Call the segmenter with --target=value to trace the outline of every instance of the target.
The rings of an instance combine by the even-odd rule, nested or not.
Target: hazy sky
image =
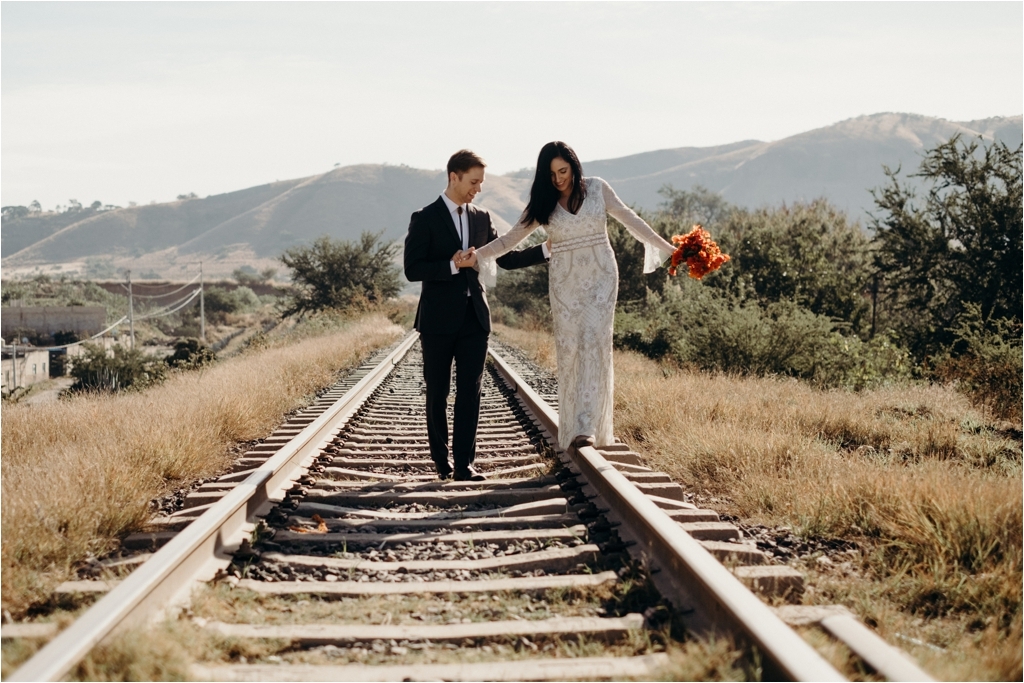
[[[47,210],[70,199],[120,204],[170,200],[180,193],[212,194],[323,172],[335,164],[382,163],[441,169],[451,152],[465,145],[483,154],[496,174],[531,166],[541,145],[554,138],[570,142],[584,160],[614,157],[662,148],[711,145],[747,139],[774,140],[856,116],[887,111],[910,112],[959,120],[1021,114],[1024,54],[1022,2],[794,3],[613,2],[105,3],[2,2],[0,193],[4,206],[39,200]]]

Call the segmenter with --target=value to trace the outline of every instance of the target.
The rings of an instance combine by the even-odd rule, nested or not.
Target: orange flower
[[[690,232],[685,235],[673,235],[671,241],[678,246],[671,256],[671,264],[668,270],[670,275],[675,276],[679,265],[685,262],[691,278],[699,280],[705,275],[718,269],[721,265],[730,260],[729,255],[723,254],[718,246],[711,238],[710,233],[697,223]]]

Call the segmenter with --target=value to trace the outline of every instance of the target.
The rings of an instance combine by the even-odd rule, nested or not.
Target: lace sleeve
[[[644,244],[645,249],[644,268],[643,272],[647,274],[655,271],[671,254],[675,250],[674,246],[659,235],[631,209],[623,203],[608,183],[601,178],[595,179],[600,183],[606,207],[606,211],[624,225],[631,235]]]
[[[477,269],[480,274],[480,279],[486,287],[490,288],[496,286],[497,258],[512,250],[540,226],[536,221],[526,224],[520,221],[508,232],[476,250],[477,260]]]

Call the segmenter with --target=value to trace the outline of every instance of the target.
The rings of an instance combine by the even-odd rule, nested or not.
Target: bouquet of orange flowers
[[[671,264],[668,270],[670,275],[675,276],[679,265],[685,262],[690,277],[699,280],[706,274],[718,269],[721,265],[730,260],[730,256],[722,253],[718,245],[711,238],[711,234],[700,225],[696,224],[691,231],[684,235],[675,235],[670,239],[674,244],[678,245],[671,258]]]

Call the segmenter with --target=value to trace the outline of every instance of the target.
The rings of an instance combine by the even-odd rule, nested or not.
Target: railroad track
[[[564,453],[556,450],[557,420],[550,384],[512,356],[492,348],[484,388],[476,465],[490,477],[486,482],[437,482],[426,444],[422,371],[416,334],[377,354],[237,461],[234,471],[189,493],[178,510],[153,520],[153,530],[124,539],[133,553],[98,566],[102,580],[68,582],[60,591],[106,593],[74,623],[57,635],[36,624],[4,626],[4,637],[53,637],[7,680],[61,680],[94,648],[117,634],[183,608],[202,632],[233,644],[230,654],[195,665],[191,675],[206,680],[539,680],[651,678],[669,663],[663,646],[681,627],[696,633],[726,633],[760,650],[768,676],[802,680],[842,680],[842,676],[784,622],[815,623],[847,644],[875,670],[894,680],[923,680],[927,676],[842,610],[767,607],[749,588],[765,593],[799,592],[801,579],[787,568],[770,564],[714,513],[685,503],[681,487],[648,468],[623,443],[597,449],[583,440]],[[121,580],[111,580],[111,569],[137,567]]]

